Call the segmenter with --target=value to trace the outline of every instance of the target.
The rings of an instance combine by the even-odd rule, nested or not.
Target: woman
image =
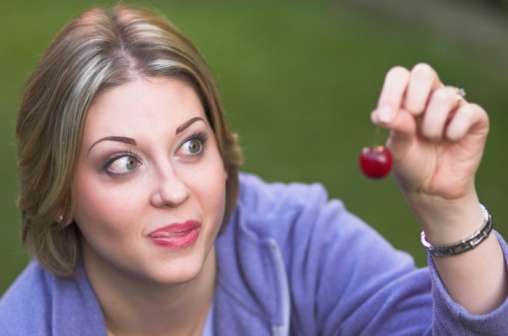
[[[480,205],[473,182],[488,132],[488,117],[481,107],[464,101],[455,89],[444,86],[432,68],[420,63],[410,71],[398,67],[388,71],[372,121],[392,131],[388,145],[394,156],[394,176],[425,232],[423,240],[430,252],[429,268],[417,270],[408,256],[395,250],[354,215],[350,214],[338,200],[329,201],[321,186],[267,184],[254,176],[237,173],[242,158],[234,135],[228,128],[218,90],[209,69],[193,45],[174,27],[150,13],[118,6],[111,10],[93,9],[83,13],[64,28],[45,53],[27,85],[17,120],[20,193],[18,204],[23,217],[23,239],[36,257],[0,300],[0,335],[66,334],[83,335],[285,335],[502,334],[508,330],[507,311],[506,242],[497,234],[490,234],[491,216]],[[473,243],[442,248],[464,239]]]

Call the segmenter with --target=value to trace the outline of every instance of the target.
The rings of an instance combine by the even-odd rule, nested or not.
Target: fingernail
[[[383,123],[387,123],[391,122],[394,116],[394,110],[388,105],[384,105],[379,108],[377,113],[379,122]]]

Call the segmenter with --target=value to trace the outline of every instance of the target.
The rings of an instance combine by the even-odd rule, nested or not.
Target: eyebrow
[[[97,144],[103,141],[116,141],[132,145],[136,145],[136,141],[133,139],[128,137],[114,136],[109,136],[100,139],[93,143],[89,149],[88,152]]]
[[[197,121],[200,120],[204,122],[203,118],[199,117],[193,117],[178,127],[177,126],[176,133],[177,134],[178,134],[185,130],[187,128],[192,124]]]
[[[109,136],[100,139],[93,143],[90,147],[88,151],[88,154],[92,148],[97,144],[103,141],[115,141],[124,143],[132,145],[136,145],[136,141],[133,139],[128,137],[116,136]],[[181,125],[176,129],[176,134],[178,134],[182,132],[195,122],[199,120],[203,121],[204,122],[203,118],[199,117],[193,117]]]

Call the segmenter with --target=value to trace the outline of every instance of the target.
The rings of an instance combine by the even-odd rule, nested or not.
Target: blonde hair
[[[72,188],[72,184],[88,108],[95,97],[105,89],[121,85],[138,76],[162,76],[179,78],[191,84],[199,95],[215,134],[224,165],[227,172],[225,222],[235,207],[238,194],[238,168],[242,161],[242,155],[237,143],[236,135],[228,128],[218,87],[211,72],[195,46],[175,27],[161,16],[138,9],[117,6],[110,10],[95,8],[84,12],[72,21],[58,34],[44,54],[29,80],[24,93],[18,115],[16,131],[18,142],[18,170],[20,186],[18,205],[22,215],[22,239],[27,247],[45,268],[58,275],[72,276],[80,253],[80,233],[76,224],[71,221],[75,199]]]

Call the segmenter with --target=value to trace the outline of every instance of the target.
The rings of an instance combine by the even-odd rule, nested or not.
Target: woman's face
[[[197,94],[191,86],[178,79],[158,78],[140,78],[127,84],[105,91],[95,99],[88,112],[74,183],[76,200],[74,219],[83,234],[83,250],[87,271],[115,272],[158,283],[179,283],[190,280],[197,276],[212,249],[223,219],[225,203],[225,185],[227,177],[214,135]]]

